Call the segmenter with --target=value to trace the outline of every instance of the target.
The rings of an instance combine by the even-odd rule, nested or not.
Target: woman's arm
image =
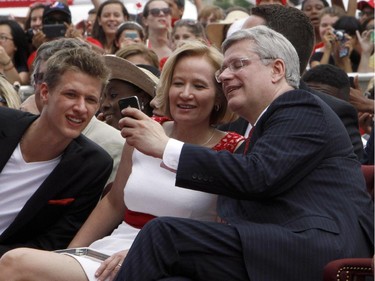
[[[124,188],[131,172],[132,164],[132,158],[133,148],[125,144],[117,173],[112,187],[108,194],[100,201],[81,228],[68,246],[68,248],[89,246],[93,242],[107,235],[121,223],[124,217],[126,207],[124,203]]]

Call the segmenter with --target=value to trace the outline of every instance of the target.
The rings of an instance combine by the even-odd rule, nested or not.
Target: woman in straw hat
[[[146,155],[126,144],[124,148],[118,173],[111,190],[100,202],[71,243],[70,247],[88,246],[99,253],[91,252],[94,257],[60,254],[32,249],[18,249],[8,252],[0,261],[1,280],[21,280],[27,273],[27,280],[76,280],[112,280],[117,273],[129,248],[142,226],[157,216],[173,216],[210,221],[216,220],[216,195],[175,187],[175,174],[161,167],[160,160]],[[244,138],[236,133],[221,132],[212,126],[218,123],[227,121],[227,111],[226,100],[220,85],[215,81],[214,74],[220,67],[223,59],[222,54],[215,48],[199,42],[185,43],[174,52],[165,64],[157,92],[157,101],[165,111],[165,115],[174,120],[161,123],[165,130],[171,137],[190,143],[208,147],[217,150],[228,150],[233,152]],[[103,262],[99,260],[104,254],[112,255]],[[150,118],[149,122],[156,122]]]
[[[108,124],[119,130],[118,123],[122,117],[118,103],[121,98],[125,98],[133,96],[137,96],[140,103],[141,109],[144,113],[150,116],[152,115],[152,109],[150,105],[150,102],[153,98],[155,94],[155,89],[159,79],[156,76],[146,69],[139,67],[128,61],[119,57],[112,55],[106,55],[104,57],[106,65],[111,69],[111,76],[102,96],[100,110],[102,114],[102,119]]]

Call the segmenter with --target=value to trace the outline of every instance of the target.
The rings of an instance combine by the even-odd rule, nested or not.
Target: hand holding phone
[[[124,108],[131,107],[136,108],[140,110],[141,107],[140,106],[139,101],[137,96],[130,96],[132,97],[123,98],[118,101],[118,104],[121,112]],[[124,116],[123,113],[122,115]]]

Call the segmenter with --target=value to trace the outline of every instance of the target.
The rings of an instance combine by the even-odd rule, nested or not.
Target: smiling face
[[[37,8],[32,11],[30,17],[30,27],[35,30],[38,30],[42,28],[42,24],[43,16],[44,9],[42,8]]]
[[[327,30],[332,29],[333,24],[337,21],[339,17],[338,16],[334,16],[327,14],[323,16],[322,17],[320,21],[319,30],[320,36],[322,39]]]
[[[54,89],[50,89],[45,82],[41,86],[40,93],[44,106],[41,115],[41,120],[47,120],[49,127],[53,132],[55,136],[65,139],[67,142],[79,136],[81,132],[87,125],[98,109],[102,83],[97,77],[93,77],[81,72],[73,71],[66,71],[60,78],[59,82]]]
[[[169,91],[169,98],[170,112],[175,122],[182,123],[188,123],[189,126],[194,125],[209,125],[211,115],[215,102],[216,93],[214,75],[215,69],[207,59],[207,58],[200,56],[190,56],[181,58],[176,64],[172,78],[172,82]]]
[[[106,35],[115,36],[118,26],[126,20],[125,16],[122,12],[122,7],[120,4],[116,3],[112,3],[104,6],[101,14],[98,20],[99,25],[102,26],[103,30]]]
[[[127,82],[118,79],[114,79],[109,82],[104,91],[101,102],[101,111],[104,115],[105,120],[107,124],[117,129],[121,129],[118,126],[118,122],[122,117],[120,109],[118,103],[118,101],[122,98],[138,95],[141,90],[135,86]]]
[[[158,13],[160,14],[156,16],[154,16],[150,11],[148,15],[144,20],[144,23],[146,27],[147,25],[149,31],[155,29],[155,30],[160,29],[169,29],[171,26],[171,14],[166,14],[162,12]],[[169,8],[168,4],[164,1],[154,1],[149,4],[149,11],[156,8],[156,9],[160,9]]]
[[[222,83],[223,90],[228,102],[228,105],[232,111],[243,117],[247,117],[250,111],[259,115],[270,102],[273,98],[272,79],[272,62],[268,65],[263,65],[258,55],[251,51],[252,42],[249,40],[242,40],[235,43],[228,48],[225,53],[225,57],[223,65],[223,69],[226,68],[220,76]],[[227,66],[242,58],[249,59],[243,63],[243,67],[233,72]]]

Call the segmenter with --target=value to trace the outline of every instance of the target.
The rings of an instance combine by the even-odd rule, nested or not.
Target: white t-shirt
[[[29,199],[40,186],[51,172],[58,164],[60,162],[61,156],[48,161],[26,163],[23,158],[19,143],[12,155],[3,169],[0,174],[0,234],[2,234],[9,226]]]

